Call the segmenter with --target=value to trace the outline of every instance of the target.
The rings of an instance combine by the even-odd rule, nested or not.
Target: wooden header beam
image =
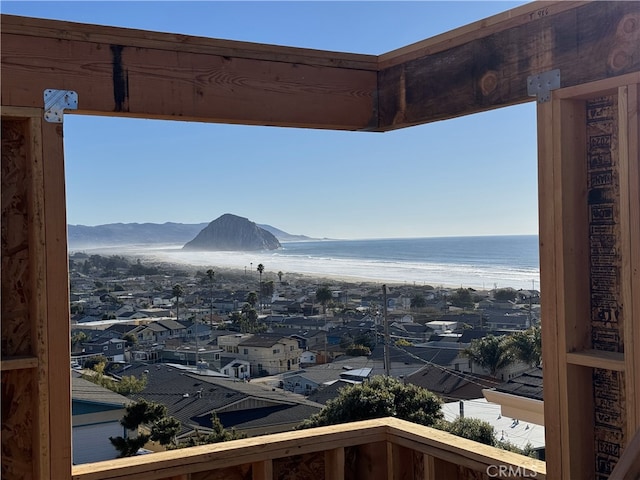
[[[79,113],[222,123],[349,130],[386,131],[534,100],[527,93],[527,76],[560,68],[562,88],[640,70],[640,4],[636,2],[536,2],[381,56],[314,50],[2,15],[2,106],[42,107],[42,92],[48,88],[77,91],[79,98]]]
[[[436,121],[530,101],[527,89],[527,77],[559,68],[563,88],[626,74],[640,69],[640,2],[536,2],[460,29],[380,57],[379,94],[379,116],[380,130],[388,130]]]

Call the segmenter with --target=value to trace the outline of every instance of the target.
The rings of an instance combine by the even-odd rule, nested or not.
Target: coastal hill
[[[280,248],[281,244],[273,234],[247,219],[231,214],[224,214],[212,222],[206,227],[192,240],[184,245],[183,250],[210,251],[245,251],[272,250]]]
[[[191,240],[208,225],[208,223],[188,224],[167,222],[162,224],[154,223],[116,223],[93,226],[77,225],[68,225],[68,236],[69,248],[73,250],[101,247],[107,247],[127,245],[144,245],[177,244],[183,245]],[[304,235],[293,235],[269,225],[258,224],[258,226],[271,233],[281,242],[313,240],[312,238]]]

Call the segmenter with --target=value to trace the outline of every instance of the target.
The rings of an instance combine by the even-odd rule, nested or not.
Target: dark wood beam
[[[441,120],[534,100],[527,92],[527,77],[554,69],[560,69],[562,87],[578,85],[640,70],[640,2],[610,1],[582,3],[568,10],[561,3],[534,2],[540,7],[504,21],[508,28],[492,24],[489,35],[479,24],[475,39],[468,29],[461,31],[458,37],[451,35],[434,45],[422,45],[382,58],[378,82],[379,96],[380,130],[389,130]]]

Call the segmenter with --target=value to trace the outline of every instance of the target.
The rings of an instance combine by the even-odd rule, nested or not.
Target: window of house
[[[116,345],[117,350],[118,349],[122,349],[123,347],[124,346],[120,343]]]
[[[243,353],[244,355],[248,355],[249,351],[249,349],[245,348],[244,350],[243,348]]]

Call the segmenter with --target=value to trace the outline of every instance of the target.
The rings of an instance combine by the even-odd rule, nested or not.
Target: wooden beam
[[[345,454],[344,447],[341,447],[325,451],[325,480],[343,480],[345,477]]]
[[[469,31],[460,33],[469,41],[461,43],[455,38],[448,38],[446,42],[454,45],[445,49],[441,46],[424,55],[381,70],[379,76],[379,94],[380,130],[395,129],[488,110],[499,107],[532,101],[527,92],[527,76],[555,69],[561,71],[561,86],[566,87],[640,70],[640,3],[619,1],[603,2],[595,1],[566,10],[553,3],[540,2],[541,15],[534,14],[529,21],[511,26],[512,20],[506,19],[503,26],[491,25],[494,33],[474,39]]]
[[[252,463],[252,480],[272,480],[273,476],[273,463],[271,459],[261,461]]]
[[[70,358],[70,343],[69,326],[70,322],[69,303],[65,180],[62,124],[42,123],[42,149],[47,155],[42,155],[44,183],[43,215],[45,243],[44,266],[45,281],[47,346],[46,355],[41,365],[46,395],[43,399],[49,408],[50,478],[66,479],[71,477],[71,386],[69,370]]]
[[[559,114],[557,107],[558,101],[539,103],[537,111],[538,163],[538,198],[541,312],[541,317],[551,321],[541,321],[542,353],[544,369],[543,381],[544,391],[545,444],[554,446],[546,450],[546,465],[549,478],[562,478],[563,462],[561,443],[563,426],[560,401],[560,358],[561,343],[559,339],[560,324],[556,317],[558,298],[558,290],[561,286],[556,268],[557,264],[555,237],[558,220],[555,215],[554,199],[557,171],[554,158],[553,126],[558,124],[554,117]]]
[[[229,48],[228,43],[214,40],[198,39],[196,48],[188,49],[189,43],[167,34],[153,34],[139,46],[128,31],[122,36],[123,29],[103,29],[97,40],[82,34],[90,26],[78,27],[81,31],[70,34],[56,21],[39,21],[40,28],[30,32],[31,20],[21,29],[19,24],[20,18],[2,16],[2,48],[3,62],[2,105],[41,107],[45,88],[77,91],[79,107],[77,113],[220,123],[356,130],[367,130],[377,127],[377,111],[375,106],[376,72],[372,70],[340,67],[340,61],[332,62],[335,52],[322,52],[327,65],[302,63],[295,61],[312,52],[300,49],[298,55],[284,55],[282,47],[261,46],[260,58],[251,58],[252,51],[242,51],[242,42],[235,48]],[[47,36],[36,36],[45,28]],[[320,53],[314,50],[314,59],[320,58]],[[363,62],[368,63],[369,56],[362,56]]]

